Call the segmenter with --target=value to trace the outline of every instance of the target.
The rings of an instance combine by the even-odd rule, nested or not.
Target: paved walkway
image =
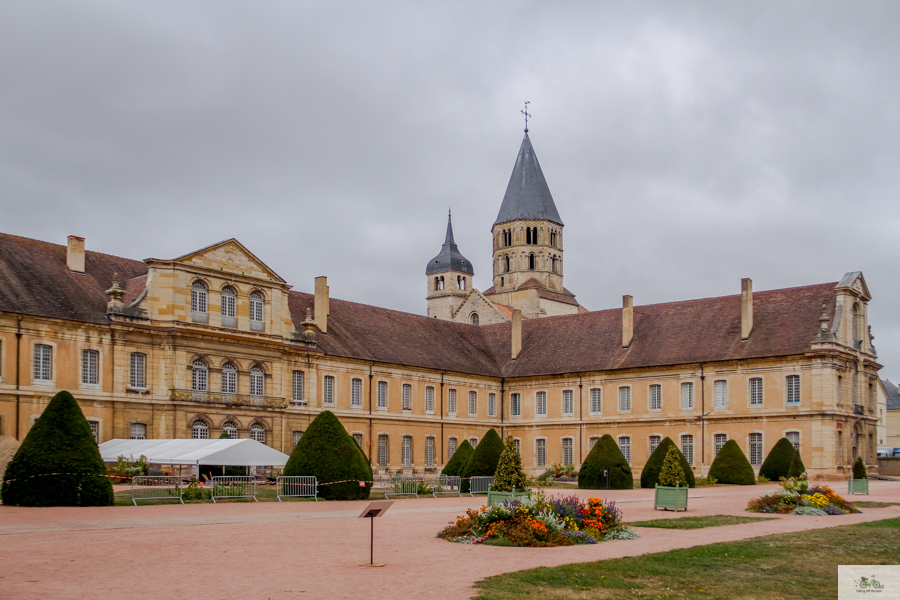
[[[462,599],[473,596],[472,584],[487,576],[528,568],[607,559],[779,533],[822,528],[900,516],[900,506],[864,510],[863,514],[826,517],[781,516],[771,521],[687,531],[641,528],[641,540],[605,542],[597,545],[554,548],[510,548],[454,544],[435,538],[436,533],[468,508],[480,508],[483,498],[399,499],[375,527],[375,560],[387,564],[382,568],[364,568],[359,565],[368,562],[369,522],[356,518],[367,502],[240,503],[94,508],[24,508],[0,506],[0,599],[125,597],[132,598],[239,597],[252,599],[371,598],[377,599],[411,595],[416,597]],[[778,486],[770,484],[750,487],[701,488],[691,492],[689,516],[717,514],[752,515],[743,511],[748,500]],[[603,492],[573,491],[583,498],[596,496],[616,501],[628,521],[676,517],[675,513],[652,511],[652,489]],[[854,500],[899,501],[900,482],[871,481],[871,496],[854,496]],[[846,482],[831,484],[839,494],[846,490]],[[574,493],[553,488],[551,494]]]

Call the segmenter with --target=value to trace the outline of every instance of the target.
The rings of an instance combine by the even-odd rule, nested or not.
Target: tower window
[[[529,255],[529,270],[534,271],[535,269],[535,256],[533,253]]]
[[[457,285],[458,289],[462,290],[466,290],[466,278],[461,276],[458,276],[457,281]]]
[[[530,245],[532,243],[531,236],[531,228],[529,227],[530,228],[526,228],[526,244]]]
[[[550,236],[550,245],[554,247],[558,246],[557,245],[557,234],[555,231],[551,231]]]
[[[551,259],[551,268],[553,273],[557,273],[557,259],[554,255]]]
[[[480,319],[478,313],[472,313],[471,318],[471,324],[475,325],[479,325]]]
[[[504,257],[504,259],[505,267],[504,272],[509,272],[510,270],[510,259],[508,255]]]

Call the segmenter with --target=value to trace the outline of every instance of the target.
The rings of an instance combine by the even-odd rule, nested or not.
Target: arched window
[[[550,236],[550,245],[554,247],[558,246],[557,245],[557,234],[555,231],[551,231]]]
[[[221,390],[223,394],[233,394],[237,393],[237,369],[232,363],[226,363],[222,369],[222,381]]]
[[[438,280],[437,290],[444,290],[444,278],[442,275]]]
[[[551,269],[553,273],[557,273],[557,259],[554,255],[551,259]]]
[[[264,396],[264,370],[257,366],[250,369],[250,396]]]
[[[439,290],[439,278],[437,277],[434,278],[433,289],[435,291]]]
[[[535,256],[533,253],[529,255],[529,270],[534,271],[535,269]]]
[[[206,284],[201,281],[196,281],[192,284],[191,295],[191,301],[192,321],[197,322],[208,322],[207,302],[208,290]]]
[[[234,423],[230,422],[225,422],[222,426],[223,433],[229,435],[233,439],[238,439],[238,428]]]
[[[209,439],[209,426],[202,420],[198,419],[193,422],[191,427],[192,431],[192,439]]]
[[[252,331],[263,331],[264,323],[264,300],[262,294],[257,291],[253,291],[250,295],[249,307],[250,325]]]
[[[457,281],[457,285],[458,289],[463,290],[467,289],[466,288],[466,278],[461,276],[458,276]]]
[[[263,426],[258,424],[253,424],[250,428],[250,435],[251,439],[264,444],[266,441],[266,434],[265,430]]]
[[[222,327],[236,327],[236,293],[234,289],[230,287],[224,287],[221,293],[221,309]]]
[[[472,314],[470,318],[471,324],[478,326],[480,322],[480,318],[477,312]]]
[[[504,272],[509,272],[510,270],[510,259],[508,255],[504,257],[504,259],[505,267]]]
[[[204,392],[208,391],[208,365],[203,361],[198,359],[192,362],[192,390],[195,391]]]

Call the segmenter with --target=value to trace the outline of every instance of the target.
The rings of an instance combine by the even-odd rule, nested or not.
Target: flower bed
[[[605,505],[602,499],[593,498],[583,503],[575,496],[548,498],[539,493],[532,493],[530,498],[520,501],[508,501],[496,506],[485,506],[480,510],[468,510],[466,516],[461,517],[438,534],[440,538],[458,543],[539,547],[564,546],[580,544],[595,544],[602,540],[621,539],[636,539],[637,535],[622,523],[622,514],[612,501]]]
[[[852,503],[845,500],[834,492],[829,486],[815,484],[810,487],[804,473],[799,478],[781,479],[782,490],[750,501],[747,510],[751,512],[765,513],[792,514],[811,516],[839,515],[860,512]]]

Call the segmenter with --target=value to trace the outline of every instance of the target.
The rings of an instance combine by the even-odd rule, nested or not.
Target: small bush
[[[766,477],[768,481],[779,481],[781,477],[790,477],[789,470],[795,455],[796,451],[791,441],[783,436],[772,448],[761,465],[758,475]]]
[[[608,470],[611,489],[632,489],[634,485],[632,472],[624,456],[612,436],[605,434],[596,443],[584,461],[579,472],[578,481],[578,487],[584,489],[604,489],[606,485],[606,478],[603,471]]]
[[[678,457],[679,451],[674,446],[670,446],[666,456],[659,477],[659,483],[663,486],[674,486],[678,485],[685,486],[687,482],[684,471]]]
[[[709,475],[721,483],[729,484],[756,485],[756,476],[751,465],[735,440],[728,440],[717,455],[710,468]]]
[[[493,484],[492,489],[496,491],[507,492],[511,492],[514,488],[518,491],[523,491],[527,489],[527,478],[522,468],[521,461],[521,457],[515,446],[514,440],[511,436],[507,438],[503,452],[500,457]]]
[[[658,482],[662,485],[659,480],[659,475],[668,452],[668,448],[674,448],[678,454],[679,461],[685,476],[688,487],[694,487],[696,484],[694,473],[690,465],[672,440],[667,436],[660,443],[648,459],[641,472],[640,484],[642,488],[653,488]]]
[[[867,471],[864,463],[861,457],[858,456],[854,464],[853,469],[853,479],[867,479]]]
[[[829,513],[824,510],[817,508],[809,506],[798,506],[791,511],[790,514],[806,516],[828,516]]]

